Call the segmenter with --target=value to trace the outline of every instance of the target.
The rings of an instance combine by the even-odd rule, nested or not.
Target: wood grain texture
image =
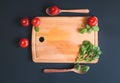
[[[34,62],[52,63],[74,63],[76,58],[78,55],[79,50],[80,46],[84,40],[88,40],[92,43],[97,46],[98,44],[98,33],[93,31],[91,34],[86,33],[84,34],[79,33],[78,30],[80,28],[84,28],[87,21],[88,17],[39,17],[41,21],[41,22],[40,26],[39,24],[40,30],[41,31],[37,32],[35,30],[33,26],[32,31],[32,57]],[[40,42],[39,39],[40,37],[44,37],[44,42]],[[96,61],[88,62],[91,63],[95,63],[99,60],[94,60]],[[79,63],[89,63],[84,61],[83,61]]]

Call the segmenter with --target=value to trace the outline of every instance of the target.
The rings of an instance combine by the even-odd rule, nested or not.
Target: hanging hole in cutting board
[[[44,37],[40,37],[39,40],[41,43],[44,42]]]

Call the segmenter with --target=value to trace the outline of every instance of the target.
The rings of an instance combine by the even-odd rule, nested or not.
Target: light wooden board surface
[[[32,58],[34,62],[43,63],[74,63],[76,58],[78,55],[79,50],[80,46],[79,46],[84,40],[88,40],[92,43],[97,46],[98,44],[98,33],[93,31],[91,34],[86,33],[84,34],[79,33],[78,30],[79,28],[83,28],[87,22],[87,19],[90,17],[39,17],[41,21],[41,22],[40,26],[39,24],[40,30],[41,31],[37,32],[35,30],[33,26],[32,31]],[[44,42],[40,42],[39,39],[40,37],[44,37]],[[94,60],[96,61],[88,62],[91,63],[95,63],[99,60]],[[84,61],[83,61],[79,63],[89,63]]]

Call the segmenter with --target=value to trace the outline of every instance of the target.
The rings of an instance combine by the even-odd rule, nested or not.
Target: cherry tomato
[[[57,6],[53,6],[49,8],[49,12],[51,15],[55,15],[59,14],[60,10]]]
[[[27,38],[21,38],[19,42],[19,46],[22,48],[27,48],[29,46],[29,42]]]
[[[22,18],[20,22],[23,27],[28,27],[30,24],[29,18]]]
[[[39,26],[40,24],[40,19],[36,17],[32,19],[32,25],[35,26]]]
[[[98,24],[98,20],[97,17],[93,16],[91,16],[88,20],[88,24],[91,26],[96,26]]]

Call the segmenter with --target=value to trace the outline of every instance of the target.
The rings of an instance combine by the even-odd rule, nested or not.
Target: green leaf
[[[89,33],[91,33],[93,29],[92,28],[88,28],[87,31]]]
[[[81,28],[80,31],[80,33],[84,34],[87,30],[86,28]]]
[[[90,67],[88,66],[82,66],[81,69],[82,71],[87,72],[89,71]]]
[[[39,27],[35,27],[35,31],[38,32],[40,31],[40,28]]]
[[[89,58],[85,58],[85,61],[88,62],[93,61]]]
[[[78,69],[76,70],[81,70],[81,65],[78,64],[80,63],[76,63],[74,66],[74,68]]]
[[[80,49],[80,53],[83,57],[86,53],[86,50],[82,49]]]
[[[98,55],[102,55],[100,54],[102,53],[99,47],[95,47],[94,52],[94,54]]]
[[[85,45],[89,44],[89,41],[83,41],[83,45]]]
[[[90,45],[88,45],[90,44],[86,45],[86,50],[89,51]]]
[[[93,55],[93,60],[100,58],[99,57],[99,55],[95,55],[94,57]]]
[[[92,27],[94,31],[99,31],[99,27],[98,26],[94,26]]]
[[[87,24],[86,25],[86,28],[90,28],[92,27]]]
[[[93,54],[90,50],[88,53],[88,56],[91,56]]]
[[[95,47],[96,50],[99,51],[100,51],[100,48],[99,47]]]
[[[103,53],[100,51],[97,53],[100,55]]]
[[[86,50],[86,47],[83,45],[82,44],[81,49]]]

